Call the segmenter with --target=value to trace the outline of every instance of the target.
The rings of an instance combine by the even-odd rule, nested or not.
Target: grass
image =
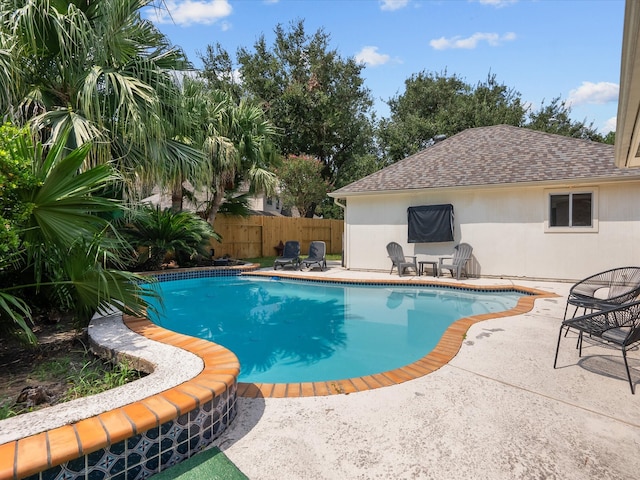
[[[56,391],[54,404],[60,403],[96,394],[125,384],[140,378],[143,374],[135,370],[125,362],[112,364],[96,357],[86,351],[73,351],[36,364],[23,376],[21,381],[16,377],[11,383],[23,385],[43,385],[48,391],[52,384],[62,385]],[[0,420],[1,420],[32,411],[38,407],[28,407],[24,404],[14,404],[15,396],[7,396],[3,394],[0,398]]]
[[[16,408],[8,403],[0,405],[0,420],[1,420],[15,416],[19,414],[20,412],[15,409]]]
[[[72,368],[72,359],[68,356],[52,359],[36,365],[32,372],[29,376],[39,381],[45,381],[54,378],[63,378]]]
[[[119,362],[111,367],[105,366],[103,361],[97,359],[85,363],[78,374],[68,377],[71,385],[63,397],[63,401],[67,401],[96,394],[114,388],[118,387],[142,377],[139,372],[131,368],[129,364],[125,362]]]
[[[260,265],[261,268],[272,267],[277,256],[270,256],[268,257],[260,257],[243,259],[248,262],[261,264]],[[326,257],[327,261],[332,260],[342,260],[342,254],[327,254]]]

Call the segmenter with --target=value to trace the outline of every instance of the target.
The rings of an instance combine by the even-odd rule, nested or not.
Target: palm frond
[[[28,343],[35,344],[37,340],[34,334],[27,323],[27,322],[31,320],[31,312],[29,307],[25,301],[6,292],[0,291],[0,318],[3,314],[11,319],[14,324],[20,329]]]
[[[268,196],[275,196],[278,183],[278,179],[275,173],[269,171],[254,165],[248,170],[248,179],[250,183],[250,189],[251,193],[263,192]]]

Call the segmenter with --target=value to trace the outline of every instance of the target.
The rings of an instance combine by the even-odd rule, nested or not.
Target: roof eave
[[[620,86],[616,128],[615,155],[615,165],[621,168],[630,167],[640,167],[640,157],[639,153],[640,141],[640,3],[627,0],[625,5],[624,24],[621,61]]]
[[[376,190],[349,192],[332,192],[327,195],[331,197],[341,199],[353,197],[389,195],[412,194],[423,191],[457,191],[506,189],[536,187],[578,187],[587,185],[617,183],[636,182],[640,181],[640,172],[636,175],[624,177],[589,177],[577,179],[572,179],[526,182],[519,182],[495,184],[482,184],[458,186],[416,188],[410,189],[382,190]]]

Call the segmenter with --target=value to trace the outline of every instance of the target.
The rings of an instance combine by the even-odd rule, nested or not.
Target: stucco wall
[[[619,182],[596,186],[597,194],[596,216],[598,221],[598,232],[582,233],[555,233],[545,232],[548,191],[541,187],[525,187],[510,189],[451,190],[438,192],[351,197],[347,201],[345,233],[345,259],[347,268],[369,270],[389,270],[391,264],[386,253],[386,244],[394,240],[402,245],[406,255],[418,255],[418,260],[450,254],[454,245],[465,241],[474,247],[471,269],[474,275],[574,280],[617,266],[640,265],[640,184]],[[407,244],[407,207],[442,203],[454,204],[455,224],[455,242]]]

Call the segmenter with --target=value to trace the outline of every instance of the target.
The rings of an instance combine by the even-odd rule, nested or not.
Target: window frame
[[[598,214],[598,187],[589,187],[585,188],[545,189],[545,214],[544,229],[545,233],[598,233],[599,229]],[[571,208],[573,196],[580,194],[591,194],[591,226],[550,226],[551,206],[551,200],[553,196],[565,195],[569,195],[569,203]],[[571,210],[570,211],[570,220],[571,218]]]

